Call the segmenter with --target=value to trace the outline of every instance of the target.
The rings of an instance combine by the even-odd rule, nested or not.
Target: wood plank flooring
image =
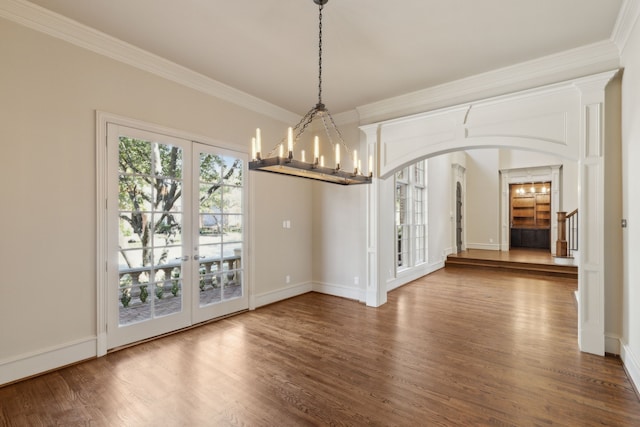
[[[532,274],[542,276],[562,277],[577,280],[578,278],[578,270],[577,266],[556,264],[549,250],[514,248],[508,251],[498,251],[490,250],[468,249],[460,253],[448,255],[444,265],[448,268],[466,268],[492,270],[503,272],[514,272],[522,274]]]
[[[92,425],[97,426],[235,426],[376,425],[380,426],[481,425],[514,426],[541,425],[593,426],[597,425],[640,426],[640,404],[618,358],[582,354],[577,347],[575,282],[484,271],[444,269],[390,293],[388,303],[377,309],[349,300],[312,293],[113,353],[100,358],[19,383],[0,388],[0,426]]]

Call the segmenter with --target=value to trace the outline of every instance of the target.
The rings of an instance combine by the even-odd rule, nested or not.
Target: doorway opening
[[[510,217],[510,248],[543,249],[550,250],[551,244],[551,181],[544,181],[509,185]]]

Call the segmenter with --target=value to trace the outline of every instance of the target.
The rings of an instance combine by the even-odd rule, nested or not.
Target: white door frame
[[[107,261],[109,256],[108,245],[108,238],[107,191],[108,185],[107,154],[107,124],[111,123],[127,127],[142,129],[151,132],[200,143],[248,155],[246,151],[233,144],[204,137],[146,122],[96,110],[96,225],[96,277],[97,347],[96,352],[98,357],[106,355],[108,348],[107,333],[108,311],[108,288],[109,284],[107,274],[108,266]],[[252,277],[251,273],[253,266],[249,259],[250,251],[245,250],[243,255],[247,260],[247,265],[244,270],[244,279],[243,284],[247,297],[247,301],[251,301],[252,289]],[[249,218],[248,209],[246,209],[247,216],[245,220],[244,240],[243,245],[246,249],[251,239],[251,228],[252,218]],[[244,189],[245,207],[251,189],[245,165],[244,175]],[[184,301],[190,305],[192,301]]]
[[[550,240],[550,250],[553,256],[556,250],[556,242],[558,233],[557,220],[557,212],[562,209],[561,200],[561,190],[560,186],[562,165],[552,165],[548,166],[510,169],[500,171],[500,196],[501,200],[500,219],[500,251],[509,251],[510,247],[510,223],[511,217],[509,208],[510,204],[510,184],[519,184],[537,182],[551,182],[550,196],[550,217],[551,221]]]

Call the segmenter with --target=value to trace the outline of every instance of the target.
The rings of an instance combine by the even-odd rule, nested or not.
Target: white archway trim
[[[393,247],[385,234],[379,232],[389,225],[382,223],[380,214],[386,206],[392,206],[391,195],[381,189],[387,178],[400,168],[419,159],[450,152],[478,148],[513,148],[544,152],[579,162],[579,205],[580,209],[579,228],[581,247],[579,285],[579,344],[582,351],[603,355],[605,348],[605,326],[604,297],[605,281],[604,258],[604,193],[605,189],[604,148],[605,88],[619,70],[607,72],[553,85],[412,116],[363,126],[361,130],[365,133],[368,154],[375,157],[376,177],[367,194],[368,228],[367,281],[367,305],[378,306],[386,302],[386,287],[383,278],[394,261],[383,255],[386,247]]]

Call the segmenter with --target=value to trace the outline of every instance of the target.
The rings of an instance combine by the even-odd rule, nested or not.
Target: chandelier
[[[362,184],[372,183],[373,158],[369,158],[367,175],[363,174],[361,159],[357,158],[357,150],[350,151],[334,121],[333,117],[322,101],[322,10],[328,0],[312,0],[319,6],[318,93],[318,102],[301,119],[294,127],[289,127],[287,136],[269,152],[266,157],[262,157],[262,146],[260,129],[256,129],[256,135],[252,140],[252,160],[248,163],[251,170],[281,174],[343,185]],[[309,153],[309,162],[304,149],[294,156],[294,148],[299,141],[303,133],[309,128],[319,127],[321,122],[334,159],[334,168],[325,163],[325,157],[320,152],[320,138],[316,135],[313,141],[313,152]],[[347,156],[351,156],[354,166],[348,170],[341,166],[341,152],[343,148]]]

